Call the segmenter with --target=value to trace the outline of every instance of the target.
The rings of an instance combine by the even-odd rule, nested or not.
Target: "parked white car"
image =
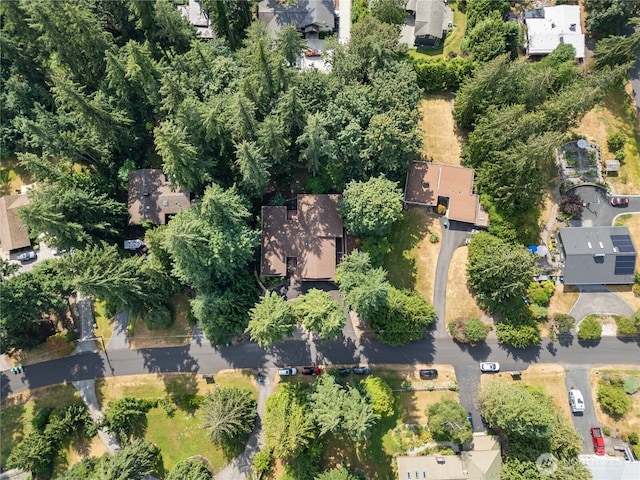
[[[278,372],[280,376],[289,376],[296,375],[297,373],[297,368],[293,367],[287,367],[285,368],[279,368]]]
[[[24,252],[18,255],[17,258],[20,262],[26,262],[37,259],[37,254],[33,251],[27,251],[29,252]]]
[[[480,364],[480,368],[481,372],[486,373],[494,373],[499,372],[500,368],[500,364],[496,362],[481,362]]]

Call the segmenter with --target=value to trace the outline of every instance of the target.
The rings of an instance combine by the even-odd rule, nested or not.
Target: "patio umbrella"
[[[537,248],[535,253],[539,256],[542,257],[546,256],[548,252],[548,248],[544,245],[539,245]]]

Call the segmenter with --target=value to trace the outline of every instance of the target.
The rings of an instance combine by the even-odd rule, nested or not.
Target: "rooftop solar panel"
[[[635,270],[635,256],[621,256],[616,257],[614,273],[616,275],[632,275]]]
[[[618,250],[620,252],[631,252],[635,251],[631,239],[629,235],[610,235],[611,240],[613,244]]]

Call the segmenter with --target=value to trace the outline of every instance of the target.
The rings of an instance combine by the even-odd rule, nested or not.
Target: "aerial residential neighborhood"
[[[9,0],[0,2],[0,131],[0,479],[67,480],[406,480],[636,480],[640,472],[640,0]]]

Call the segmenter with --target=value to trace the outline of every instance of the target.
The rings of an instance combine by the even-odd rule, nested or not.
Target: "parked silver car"
[[[24,252],[18,255],[17,258],[20,262],[26,262],[34,260],[37,258],[37,254],[33,251],[27,251],[29,252]]]

